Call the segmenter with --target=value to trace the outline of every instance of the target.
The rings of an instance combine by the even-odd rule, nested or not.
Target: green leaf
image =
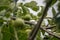
[[[56,12],[54,8],[52,6],[52,10],[53,18],[56,14]]]
[[[41,11],[36,15],[40,17],[41,17],[43,13],[44,7],[43,6],[39,6],[41,7]]]
[[[44,6],[40,6],[41,8],[41,14],[44,10]]]
[[[10,40],[17,40],[15,38],[14,27],[11,20],[10,22],[9,20],[9,25],[8,23],[10,34]]]
[[[0,11],[5,10],[3,9],[8,9],[8,6],[4,5],[0,6]]]
[[[56,3],[58,1],[56,0],[52,0],[52,2],[50,6],[50,7]],[[51,1],[49,0],[45,0],[46,1],[43,1],[47,3]]]
[[[31,7],[36,6],[37,5],[36,1],[32,1],[29,3],[24,4],[24,6]]]
[[[56,38],[57,37],[50,36],[49,40],[60,40],[60,39]]]
[[[56,17],[55,20],[56,27],[56,31],[60,33],[60,17]]]
[[[2,27],[0,27],[0,40],[2,40],[2,32],[1,31]]]
[[[39,10],[39,6],[36,6],[32,7],[32,10],[37,11]]]
[[[58,12],[60,12],[60,2],[57,4],[58,8]]]
[[[42,13],[40,12],[36,15],[40,17],[42,16]]]
[[[4,25],[2,29],[3,39],[1,40],[10,40],[10,32],[8,27],[6,26],[8,25]]]
[[[0,25],[1,27],[4,21],[3,18],[0,18]]]
[[[54,20],[49,20],[48,18],[48,22],[50,25],[54,25]]]
[[[14,9],[15,5],[16,4],[12,3],[8,6],[13,10]]]
[[[57,1],[58,0],[52,0],[51,6],[55,4]]]
[[[39,30],[36,37],[36,40],[41,40],[41,31]]]
[[[29,14],[30,12],[27,7],[23,6],[22,5],[23,15]]]
[[[24,6],[28,7],[35,11],[38,11],[39,10],[39,6],[36,5],[38,4],[34,1],[32,1],[29,3],[24,4]]]
[[[0,0],[0,5],[9,5],[12,1],[13,0]]]
[[[5,17],[8,18],[10,17],[10,12],[6,12]]]
[[[19,40],[27,40],[27,32],[26,34],[25,30],[18,30],[18,36]]]

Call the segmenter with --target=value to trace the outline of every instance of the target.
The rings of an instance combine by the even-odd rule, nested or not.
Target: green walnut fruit
[[[28,14],[24,16],[23,19],[28,21],[32,19],[33,18],[29,15],[31,14]]]
[[[23,28],[24,26],[24,20],[19,18],[17,18],[17,19],[13,21],[13,25],[14,27]]]

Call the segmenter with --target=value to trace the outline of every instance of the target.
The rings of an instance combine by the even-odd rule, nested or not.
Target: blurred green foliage
[[[35,20],[36,21],[39,20],[39,18],[41,18],[42,15],[43,15],[43,11],[44,11],[44,6],[37,6],[37,2],[36,1],[32,1],[28,3],[23,4],[23,3],[19,3],[19,5],[15,4],[13,0],[0,0],[0,40],[28,40],[28,37],[31,30],[32,30],[34,25],[25,24],[25,21]],[[60,16],[57,15],[57,13],[54,7],[52,7],[52,14],[53,14],[53,18],[49,18],[48,16],[47,18],[43,18],[48,20],[48,23],[51,26],[55,25],[55,28],[51,29],[52,31],[57,33],[56,31],[58,31],[58,33],[60,32]],[[41,37],[41,31],[43,35],[45,36],[46,39],[43,38],[43,40],[60,40],[50,35],[46,36],[44,35],[45,31],[42,30],[42,31],[39,30],[39,31],[37,35],[36,38],[35,38],[36,40],[42,40],[42,37]],[[30,10],[28,8],[32,9],[33,11],[37,12],[40,8],[41,7],[41,11],[39,11],[37,15],[33,15],[33,13],[30,12]],[[52,0],[51,6],[50,7],[53,6],[57,2],[57,0]],[[60,14],[60,0],[59,0],[59,2],[57,6],[59,8],[57,9]],[[44,20],[43,23],[41,24],[42,26],[46,27]],[[45,0],[46,3],[51,0]],[[15,20],[12,20],[12,17],[15,17]],[[56,30],[56,31],[53,31],[53,30]],[[56,16],[55,18],[54,16]],[[47,14],[46,15],[47,16]],[[14,28],[16,28],[14,29]],[[57,28],[55,29],[55,28]],[[56,15],[57,15],[57,16]]]

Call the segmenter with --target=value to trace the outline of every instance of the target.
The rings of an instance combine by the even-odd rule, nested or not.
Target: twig
[[[41,27],[39,28],[43,30],[44,30],[44,31],[53,36],[59,39],[60,39],[60,36],[59,36],[54,33],[52,33],[46,30],[45,28]]]
[[[15,28],[14,27],[14,31],[16,40],[18,40],[17,32]]]
[[[26,25],[27,24],[32,25],[37,25],[33,23],[32,23],[29,21],[24,21]],[[55,26],[51,27],[48,26],[43,28],[48,29],[55,28],[53,27]]]
[[[37,25],[35,23],[31,23],[30,21],[23,21],[27,24],[33,25]]]

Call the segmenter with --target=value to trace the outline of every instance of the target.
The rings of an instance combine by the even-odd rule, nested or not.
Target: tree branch
[[[37,25],[34,23],[29,22],[31,21],[24,21],[26,25],[27,24],[32,25]],[[54,26],[52,27],[47,27],[49,26],[43,28],[48,29],[54,28]]]
[[[47,29],[55,28],[53,27],[41,27],[40,29],[44,30],[44,31],[53,36],[59,39],[60,39],[60,36],[57,35],[51,32],[47,31]],[[34,24],[28,21],[25,21],[25,23],[32,25],[37,25],[35,24]]]
[[[45,28],[41,27],[39,28],[42,30],[43,30],[49,34],[59,39],[60,39],[60,36],[59,36],[54,33],[47,31]]]
[[[23,21],[27,24],[33,25],[37,25],[36,24],[29,21]]]
[[[40,28],[42,27],[40,27],[43,20],[45,16],[46,15],[49,8],[52,1],[53,0],[49,0],[51,1],[47,3],[45,9],[44,9],[42,17],[41,17],[37,23],[32,31],[29,36],[28,40],[34,40],[34,38],[35,38],[37,33],[39,29]]]

